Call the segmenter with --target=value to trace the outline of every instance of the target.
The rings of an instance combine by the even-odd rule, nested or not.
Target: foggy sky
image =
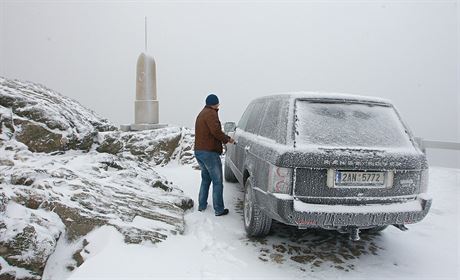
[[[209,92],[217,93],[221,102],[220,116],[222,121],[237,121],[252,98],[273,93],[299,90],[337,92],[385,97],[392,100],[416,135],[433,140],[460,141],[460,128],[458,7],[455,1],[306,1],[285,2],[169,1],[139,2],[117,1],[3,1],[0,6],[0,76],[38,82],[76,100],[117,124],[128,124],[134,122],[135,73],[137,56],[144,50],[144,16],[148,16],[148,53],[154,56],[157,64],[157,82],[160,105],[160,122],[191,127]],[[457,160],[450,151],[440,152],[438,156]]]

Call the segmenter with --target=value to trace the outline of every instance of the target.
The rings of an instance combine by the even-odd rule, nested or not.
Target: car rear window
[[[382,105],[373,105],[357,103],[324,103],[298,100],[296,103],[295,120],[295,140],[296,146],[314,146],[346,148],[408,148],[412,146],[408,135],[393,107]]]

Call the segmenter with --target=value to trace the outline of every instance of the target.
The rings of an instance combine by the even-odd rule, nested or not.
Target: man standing
[[[225,134],[221,129],[221,124],[218,116],[219,100],[217,96],[213,94],[209,94],[206,99],[206,105],[199,114],[196,119],[195,126],[195,156],[201,169],[201,183],[199,195],[199,203],[198,210],[203,212],[207,207],[207,202],[210,184],[213,183],[213,206],[216,216],[228,215],[229,210],[224,207],[223,196],[223,186],[222,163],[220,158],[223,148],[223,144],[234,143],[233,139]]]

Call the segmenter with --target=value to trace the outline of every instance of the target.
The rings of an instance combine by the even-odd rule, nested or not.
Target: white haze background
[[[392,100],[417,136],[435,140],[460,141],[459,54],[459,6],[457,1],[190,1],[3,1],[0,6],[0,75],[10,78],[39,82],[76,100],[117,124],[133,123],[135,87],[135,69],[137,57],[144,49],[144,16],[148,17],[148,53],[156,59],[161,122],[192,127],[196,116],[209,92],[215,92],[220,98],[222,106],[220,116],[222,121],[237,121],[250,100],[256,97],[272,93],[298,90],[340,92],[384,97]],[[428,150],[432,164],[460,167],[460,152]]]

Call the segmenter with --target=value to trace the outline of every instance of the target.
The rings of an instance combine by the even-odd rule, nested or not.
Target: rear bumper
[[[410,201],[385,204],[351,205],[335,205],[315,204],[307,203],[297,200],[290,196],[277,196],[269,193],[261,194],[256,192],[256,196],[263,195],[266,201],[261,205],[269,215],[274,219],[286,224],[293,225],[302,228],[318,227],[334,229],[349,226],[353,226],[363,228],[367,228],[376,226],[398,224],[411,224],[421,221],[427,214],[431,206],[432,200],[423,195],[421,195]]]

